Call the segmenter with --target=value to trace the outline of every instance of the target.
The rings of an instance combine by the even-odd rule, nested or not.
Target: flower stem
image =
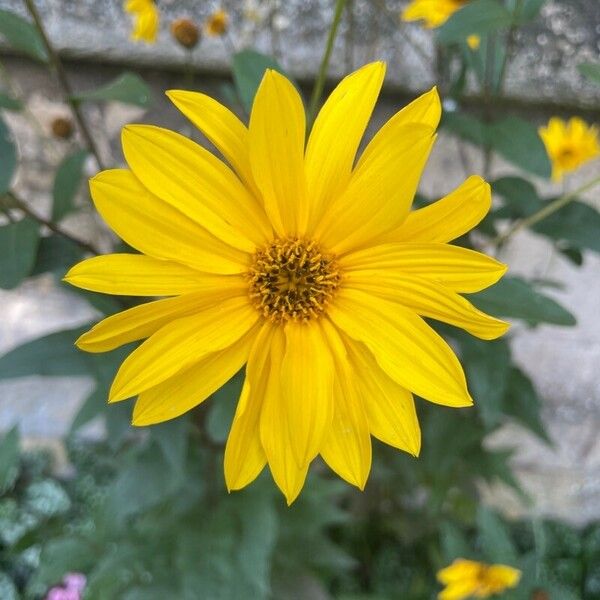
[[[106,169],[102,160],[98,149],[81,111],[78,103],[75,99],[65,70],[58,55],[50,41],[38,11],[33,0],[24,0],[26,6],[40,35],[48,55],[51,64],[56,74],[59,83],[62,88],[66,100],[70,106],[75,120],[78,124],[88,149],[92,152],[100,169]]]
[[[308,115],[309,116],[308,123],[312,124],[316,116],[317,109],[322,96],[328,69],[330,59],[338,29],[347,0],[337,0],[336,2],[333,20],[330,28],[326,45],[312,93],[309,104]]]
[[[574,200],[581,194],[600,184],[600,177],[597,177],[571,192],[566,193],[531,215],[515,223],[505,232],[496,237],[492,243],[497,246],[504,243],[517,232],[527,227],[533,226],[559,210]]]
[[[76,237],[65,231],[57,224],[39,215],[28,207],[26,203],[12,192],[8,192],[5,196],[10,202],[10,207],[18,209],[30,218],[40,224],[45,226],[53,232],[71,241],[86,251],[96,255],[101,254],[99,250],[87,242]]]

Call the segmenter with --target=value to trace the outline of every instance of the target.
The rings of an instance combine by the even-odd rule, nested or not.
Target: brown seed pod
[[[196,47],[200,40],[200,33],[199,28],[190,18],[179,18],[172,22],[170,30],[172,35],[177,42],[183,47],[190,50]]]

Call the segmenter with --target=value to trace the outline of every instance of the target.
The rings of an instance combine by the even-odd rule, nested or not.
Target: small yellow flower
[[[437,574],[438,581],[447,587],[438,594],[438,600],[463,600],[469,598],[487,598],[492,595],[517,586],[522,572],[509,566],[498,564],[491,565],[464,559],[457,559],[449,566],[441,570]]]
[[[552,165],[552,180],[557,181],[562,180],[564,174],[575,170],[588,161],[600,155],[600,145],[597,127],[587,125],[581,118],[575,117],[566,122],[557,117],[552,117],[549,121],[547,126],[539,128],[539,133],[544,143]]]
[[[424,26],[430,29],[439,27],[445,23],[454,13],[465,5],[470,0],[412,0],[409,5],[405,8],[401,15],[401,19],[407,22],[421,20],[424,22]],[[471,35],[467,37],[467,43],[471,49],[476,50],[480,44],[480,38],[476,35]]]
[[[213,37],[221,36],[227,31],[229,23],[229,14],[224,10],[217,10],[210,15],[206,20],[204,26],[207,35]]]
[[[156,40],[159,22],[159,12],[153,0],[127,0],[124,4],[124,10],[134,16],[134,26],[131,33],[131,39],[134,41],[142,41],[153,44]]]
[[[342,80],[322,107],[306,144],[306,121],[302,99],[293,84],[277,71],[267,70],[256,94],[248,128],[229,110],[203,93],[169,91],[168,96],[226,158],[228,165],[196,143],[176,133],[148,125],[128,125],[121,136],[128,169],[105,170],[90,181],[95,206],[111,228],[141,254],[116,254],[88,259],[73,267],[65,277],[72,285],[102,293],[165,297],[106,318],[77,340],[80,349],[102,353],[133,341],[146,339],[122,364],[111,387],[110,402],[138,396],[133,415],[134,425],[148,425],[175,418],[204,401],[245,365],[245,381],[225,449],[225,477],[229,490],[242,488],[254,480],[266,464],[290,504],[300,493],[310,464],[319,454],[341,478],[363,489],[371,466],[371,437],[418,456],[421,436],[412,393],[444,406],[463,407],[472,405],[462,367],[449,345],[422,319],[426,317],[449,323],[485,340],[500,337],[509,325],[479,311],[461,295],[489,287],[504,274],[506,266],[480,253],[447,243],[473,228],[490,209],[490,186],[474,175],[440,201],[412,212],[410,207],[434,140],[442,109],[435,87],[400,111],[380,129],[355,163],[355,157],[383,82],[385,65],[379,62],[365,66]]]

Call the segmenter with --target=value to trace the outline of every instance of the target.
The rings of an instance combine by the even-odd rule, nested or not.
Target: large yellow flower
[[[134,16],[134,25],[131,34],[131,39],[135,41],[142,41],[153,44],[156,40],[159,22],[159,12],[153,0],[127,0],[124,4],[124,10]]]
[[[588,126],[581,118],[573,117],[567,122],[557,117],[552,117],[549,121],[547,126],[539,128],[539,133],[546,147],[552,166],[552,179],[559,182],[566,173],[576,170],[583,164],[594,158],[600,156],[600,144],[598,136],[598,129],[594,126]]]
[[[506,565],[496,564],[492,565],[464,559],[457,559],[449,566],[439,571],[437,575],[439,581],[446,586],[444,590],[438,594],[438,600],[464,600],[468,598],[486,598],[516,586],[520,580],[521,572],[514,568]]]
[[[403,21],[423,21],[425,27],[432,29],[439,27],[445,23],[454,13],[465,5],[470,0],[412,0],[402,13],[401,17]],[[480,44],[480,38],[476,35],[471,35],[467,37],[467,44],[473,49],[477,49]]]
[[[506,266],[475,251],[447,244],[476,225],[490,208],[490,187],[475,175],[442,200],[412,213],[409,208],[433,143],[441,109],[435,88],[396,114],[375,135],[355,164],[355,155],[378,96],[385,72],[384,63],[373,63],[346,77],[324,103],[305,146],[306,123],[302,99],[294,86],[281,74],[267,70],[256,95],[248,127],[220,103],[200,93],[173,90],[167,95],[221,152],[228,165],[200,146],[174,132],[147,125],[129,125],[123,131],[123,150],[129,169],[104,171],[90,181],[96,207],[110,227],[141,254],[117,254],[87,259],[70,270],[65,280],[84,289],[113,294],[167,297],[106,318],[78,340],[80,349],[100,353],[148,337],[123,363],[109,392],[111,402],[137,396],[132,423],[146,425],[174,418],[199,404],[246,364],[246,379],[225,450],[225,473],[228,489],[240,489],[252,481],[268,463],[277,484],[291,503],[302,488],[310,462],[319,454],[339,476],[363,489],[372,463],[370,435],[416,456],[420,450],[420,433],[412,393],[445,406],[462,407],[472,405],[460,363],[446,342],[421,318],[428,317],[458,326],[485,340],[503,335],[508,325],[479,311],[459,294],[487,288],[502,276]]]

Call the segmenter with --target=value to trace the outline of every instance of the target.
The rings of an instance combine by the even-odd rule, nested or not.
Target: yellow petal
[[[74,286],[91,291],[117,295],[144,296],[173,296],[201,290],[205,288],[206,282],[210,276],[178,263],[135,254],[108,254],[87,259],[72,267],[65,276],[64,280]]]
[[[460,581],[471,580],[475,580],[483,567],[483,563],[461,558],[457,558],[448,566],[438,571],[436,576],[439,581],[444,584],[448,584]]]
[[[477,176],[471,176],[455,190],[440,200],[427,206],[410,213],[402,224],[396,229],[386,236],[384,241],[407,242],[438,242],[445,243],[457,238],[471,230],[485,217],[491,206],[491,193],[490,186],[484,180]]]
[[[256,335],[256,328],[253,328],[240,339],[229,347],[204,357],[199,362],[157,385],[141,393],[135,404],[133,415],[133,425],[142,426],[155,424],[178,417],[201,403],[223,385],[240,370],[247,360],[251,345]]]
[[[362,344],[354,341],[346,336],[345,343],[349,353],[349,359],[354,378],[363,402],[369,425],[369,429],[372,435],[381,441],[392,446],[405,451],[415,456],[419,455],[421,444],[421,433],[412,394],[406,389],[400,386],[387,375],[379,366],[370,351]]]
[[[319,324],[288,323],[285,327],[286,347],[281,367],[282,409],[285,413],[289,429],[289,436],[294,456],[299,467],[306,466],[318,453],[325,433],[330,428],[333,414],[333,365],[331,355]]]
[[[478,590],[479,586],[477,580],[471,579],[458,581],[451,584],[445,589],[438,594],[438,600],[469,600]]]
[[[364,161],[372,159],[372,154],[386,151],[386,145],[397,137],[397,132],[406,125],[414,124],[418,124],[426,126],[434,130],[438,127],[442,111],[440,99],[436,87],[434,87],[410,103],[398,112],[385,123],[378,132],[373,141],[374,143],[369,144],[362,154],[358,163],[357,167],[361,165]],[[378,142],[374,141],[378,138]]]
[[[123,400],[155,386],[195,363],[209,354],[229,347],[243,336],[254,324],[258,318],[258,313],[249,303],[247,297],[236,297],[224,301],[217,305],[205,309],[197,315],[181,318],[166,325],[153,335],[134,351],[122,364],[111,387],[109,402]]]
[[[306,150],[306,164],[307,196],[311,205],[311,221],[313,225],[322,213],[324,207],[343,190],[349,181],[356,153],[378,97],[385,74],[385,62],[376,62],[367,65],[344,78],[337,86],[325,102],[316,119],[309,138]]]
[[[482,339],[489,340],[498,338],[508,330],[509,324],[486,314],[478,309],[464,298],[435,281],[388,269],[374,270],[348,272],[345,277],[345,284],[349,287],[401,304],[422,316],[432,318],[466,330],[473,335]]]
[[[127,163],[136,176],[148,190],[196,221],[221,240],[243,251],[253,252],[256,246],[264,244],[270,237],[271,230],[257,201],[228,167],[210,152],[188,139],[172,131],[149,125],[128,125],[123,130],[122,138],[123,150]]]
[[[251,170],[248,149],[248,129],[233,112],[223,105],[209,96],[201,93],[181,90],[172,90],[165,93],[169,98],[182,113],[196,126],[221,153],[233,168],[248,188],[258,195]]]
[[[368,157],[357,166],[345,191],[331,206],[317,227],[316,234],[325,247],[338,254],[357,248],[369,241],[388,232],[396,227],[404,220],[412,202],[422,172],[435,138],[433,128],[420,124],[408,124],[384,131],[384,135],[377,134],[365,151]]]
[[[331,469],[346,481],[362,490],[367,481],[371,465],[371,442],[367,417],[357,385],[356,374],[352,371],[343,342],[335,328],[328,320],[323,320],[323,329],[327,337],[334,360],[335,366],[334,389],[334,417],[329,433],[325,436],[320,454]]]
[[[183,263],[203,271],[215,273],[240,273],[246,271],[249,256],[216,238],[196,222],[146,190],[132,172],[124,169],[114,169],[101,172],[90,180],[91,195],[98,211],[113,231],[131,246],[147,255]]]
[[[251,112],[249,130],[250,160],[254,178],[262,194],[265,209],[274,228],[280,236],[293,235],[302,235],[305,231],[308,220],[308,210],[304,169],[305,115],[301,97],[294,86],[282,75],[272,70],[267,70],[256,94]]]
[[[400,385],[426,399],[436,403],[457,407],[471,406],[472,401],[467,390],[464,373],[456,356],[444,340],[413,312],[396,304],[356,290],[341,289],[328,309],[328,314],[336,325],[354,339],[363,342],[373,354],[381,368]]]
[[[177,297],[159,300],[136,306],[106,318],[101,321],[77,340],[76,345],[82,350],[89,352],[106,352],[130,342],[146,338],[153,334],[165,325],[176,319],[191,315],[231,297],[244,295],[247,285],[243,278],[224,277],[214,281],[214,287],[210,288],[208,280],[203,291],[186,294]]]
[[[308,463],[299,468],[292,449],[292,442],[290,438],[290,426],[287,413],[282,398],[283,392],[280,375],[285,348],[285,337],[281,327],[275,327],[273,334],[270,351],[270,365],[266,367],[269,371],[264,391],[263,404],[260,419],[260,438],[274,480],[286,498],[288,505],[294,501],[302,489],[308,469]]]
[[[499,592],[507,588],[514,587],[517,585],[521,577],[521,571],[510,566],[499,564],[493,564],[488,567],[487,572],[489,579],[495,583]]]
[[[348,254],[339,259],[340,265],[344,271],[395,270],[433,280],[454,291],[463,293],[480,291],[497,282],[507,270],[506,265],[481,253],[457,246],[435,243],[387,243]]]
[[[238,403],[230,432],[226,444],[224,460],[225,481],[229,491],[243,488],[256,478],[263,468],[266,462],[266,457],[260,438],[260,417],[270,371],[270,357],[271,343],[274,327],[270,324],[263,324],[250,351],[246,372],[246,377],[240,399]]]

